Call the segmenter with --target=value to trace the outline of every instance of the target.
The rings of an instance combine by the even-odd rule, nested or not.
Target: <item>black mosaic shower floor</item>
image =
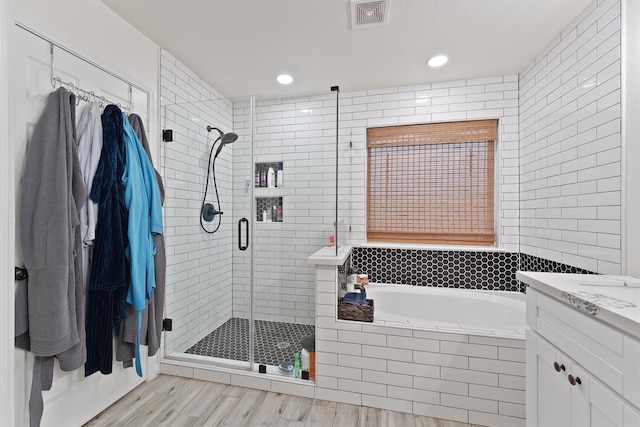
[[[293,362],[295,353],[301,350],[300,342],[303,337],[314,333],[314,325],[308,325],[256,320],[255,325],[255,339],[254,362],[259,364],[276,365],[285,360]],[[186,353],[232,360],[248,361],[249,355],[249,319],[232,318],[187,350]]]

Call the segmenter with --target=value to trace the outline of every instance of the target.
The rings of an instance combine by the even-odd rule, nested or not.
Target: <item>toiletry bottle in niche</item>
[[[276,178],[274,169],[271,167],[269,167],[267,174],[267,187],[270,188],[275,188],[276,182]]]
[[[277,187],[282,187],[283,185],[283,164],[281,163],[279,163],[278,168],[276,180],[276,183]]]
[[[261,172],[260,170],[260,187],[266,187],[266,170],[262,170]]]
[[[272,218],[273,222],[277,222],[277,206],[275,205],[273,205],[272,210]]]
[[[277,210],[277,220],[278,222],[282,222],[283,220],[283,215],[282,204],[279,204]]]
[[[267,222],[267,211],[265,210],[263,210],[262,215],[262,222]]]

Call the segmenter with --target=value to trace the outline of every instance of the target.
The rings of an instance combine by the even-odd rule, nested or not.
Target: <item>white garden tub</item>
[[[491,335],[523,336],[525,328],[525,295],[517,292],[474,290],[420,286],[383,284],[371,284],[366,286],[367,298],[374,300],[374,322],[387,324],[389,326],[402,326],[419,329],[421,328],[475,333],[479,332]]]

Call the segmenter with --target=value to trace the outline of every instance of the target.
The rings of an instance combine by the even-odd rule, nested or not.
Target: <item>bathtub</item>
[[[484,333],[492,335],[524,336],[525,326],[525,295],[517,292],[474,290],[403,285],[373,284],[366,286],[367,298],[374,300],[374,322],[394,326],[404,326],[414,328],[457,330],[463,332]]]

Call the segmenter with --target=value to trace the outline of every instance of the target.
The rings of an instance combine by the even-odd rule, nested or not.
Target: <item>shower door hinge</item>
[[[162,140],[165,142],[172,142],[173,140],[173,130],[169,129],[163,129],[162,132]]]
[[[162,330],[165,331],[172,331],[172,319],[170,318],[164,318],[162,321]]]

